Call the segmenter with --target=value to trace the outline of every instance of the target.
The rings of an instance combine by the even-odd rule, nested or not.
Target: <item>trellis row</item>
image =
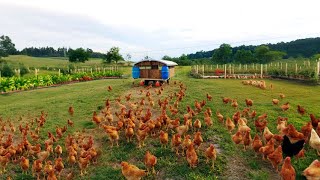
[[[226,78],[227,75],[237,75],[236,70],[241,72],[242,71],[246,71],[251,70],[255,75],[259,74],[261,78],[265,76],[263,75],[268,75],[268,71],[273,69],[274,68],[282,70],[284,70],[285,76],[289,75],[288,74],[289,69],[293,71],[297,74],[299,70],[300,71],[306,68],[312,68],[314,64],[314,70],[316,77],[318,77],[320,72],[320,59],[312,64],[310,61],[304,61],[302,65],[298,63],[281,63],[283,62],[264,64],[226,64],[204,65],[194,65],[191,67],[192,71],[205,77],[206,73],[211,72],[211,74],[214,69],[219,69],[224,70],[224,77]]]

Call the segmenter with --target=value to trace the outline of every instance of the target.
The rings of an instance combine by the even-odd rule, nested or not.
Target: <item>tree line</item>
[[[300,58],[298,57],[310,58],[315,54],[316,54],[320,53],[320,38],[318,37],[316,38],[312,38],[300,39],[289,42],[281,42],[274,44],[269,43],[267,44],[261,44],[268,47],[272,50],[275,51],[281,51],[286,53],[286,54],[283,58],[287,59],[288,58],[292,57],[293,58]],[[212,57],[214,53],[217,49],[213,49],[215,50],[207,51],[199,51],[195,53],[187,54],[188,59],[193,59],[210,58]],[[249,50],[254,53],[255,48],[259,47],[257,46],[249,45],[247,46],[243,45],[241,46],[233,47],[232,50],[233,55],[239,50]]]
[[[9,55],[26,55],[36,57],[68,57],[70,62],[84,62],[89,60],[89,58],[99,58],[103,59],[106,63],[110,63],[113,61],[117,62],[123,60],[125,60],[119,52],[121,50],[117,47],[113,47],[105,54],[106,53],[94,52],[92,49],[86,48],[87,49],[81,48],[74,49],[70,48],[66,48],[64,47],[56,49],[52,47],[29,47],[22,49],[24,50],[19,51],[15,48],[15,44],[12,41],[8,36],[4,35],[0,36],[0,58],[2,57],[6,57]],[[131,57],[128,53],[127,57]]]
[[[221,44],[220,47],[215,49],[211,51],[199,51],[195,53],[191,54],[183,54],[179,57],[174,57],[164,56],[163,59],[175,61],[179,64],[184,65],[190,65],[196,63],[201,63],[205,62],[210,63],[224,64],[229,63],[241,63],[245,64],[252,63],[259,63],[263,64],[268,63],[272,61],[290,58],[307,58],[318,59],[320,56],[320,38],[308,38],[306,39],[301,39],[285,43],[281,42],[276,44],[265,44],[257,46],[249,45],[250,46],[241,45],[243,46],[232,47],[228,44]]]

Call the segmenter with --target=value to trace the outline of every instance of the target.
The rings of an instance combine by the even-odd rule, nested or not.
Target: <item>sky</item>
[[[113,46],[120,47],[120,53],[125,57],[129,52],[133,61],[141,59],[146,56],[158,59],[166,55],[177,57],[183,53],[188,54],[203,50],[213,50],[223,43],[228,43],[232,46],[247,45],[256,45],[267,43],[287,42],[292,40],[313,37],[320,37],[320,14],[318,8],[320,4],[317,0],[280,0],[259,1],[255,0],[218,0],[132,0],[50,0],[0,0],[0,34],[8,35],[16,45],[17,49],[21,50],[26,47],[41,47],[45,46],[78,48],[79,47],[90,48],[96,51],[105,53]]]

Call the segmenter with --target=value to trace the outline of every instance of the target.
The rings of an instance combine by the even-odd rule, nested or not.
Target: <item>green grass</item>
[[[51,67],[58,67],[65,68],[67,67],[69,63],[68,59],[59,57],[60,58],[54,57],[34,57],[22,55],[13,55],[3,58],[5,60],[17,67],[19,66],[19,63],[23,63],[25,66],[30,67],[37,68],[46,67],[44,68]],[[93,58],[94,59],[90,59],[84,63],[79,63],[75,65],[80,67],[85,66],[100,66],[102,62],[102,60],[101,59]]]
[[[227,179],[230,174],[225,173],[234,156],[240,158],[245,166],[246,172],[237,172],[239,177],[246,179],[271,179],[270,172],[275,174],[274,170],[270,170],[270,163],[262,161],[260,156],[254,157],[252,150],[244,152],[241,147],[235,146],[231,140],[230,135],[223,126],[219,123],[213,114],[214,126],[210,128],[202,128],[204,141],[219,144],[221,151],[215,164],[215,169],[211,170],[205,163],[205,158],[203,152],[199,152],[199,164],[197,168],[190,170],[185,157],[178,157],[168,149],[162,149],[158,139],[148,137],[146,142],[147,146],[140,149],[136,149],[136,142],[128,143],[122,138],[120,142],[120,147],[109,147],[110,143],[104,131],[91,122],[92,113],[104,105],[104,101],[108,98],[113,100],[120,95],[126,95],[129,91],[133,93],[133,98],[140,87],[132,87],[133,79],[117,79],[113,80],[101,80],[65,85],[58,87],[40,89],[10,94],[0,95],[0,114],[5,121],[8,117],[18,125],[20,115],[24,122],[31,117],[39,116],[42,110],[48,112],[47,122],[41,132],[43,136],[48,131],[54,131],[56,126],[63,126],[70,117],[67,110],[71,104],[75,110],[75,115],[71,118],[76,126],[67,130],[68,134],[86,128],[86,132],[95,135],[95,142],[101,145],[102,154],[97,165],[89,165],[89,174],[85,178],[97,179],[122,179],[120,161],[128,161],[144,169],[143,159],[145,151],[149,150],[159,158],[156,167],[159,179]],[[206,107],[210,107],[215,115],[217,109],[225,116],[231,117],[235,110],[229,105],[224,105],[220,97],[229,97],[238,100],[240,110],[245,107],[245,98],[251,98],[254,102],[252,109],[257,110],[257,115],[268,113],[268,126],[272,132],[276,133],[276,117],[281,116],[289,117],[289,123],[293,123],[298,129],[308,121],[310,117],[299,115],[296,111],[296,107],[299,103],[310,113],[314,113],[316,117],[320,116],[318,109],[320,100],[319,92],[320,87],[307,85],[291,81],[271,80],[266,80],[267,85],[273,84],[274,90],[262,90],[252,86],[245,86],[241,84],[241,80],[226,79],[194,79],[189,77],[190,67],[176,67],[176,75],[169,85],[165,86],[165,92],[162,97],[178,89],[177,85],[173,85],[173,81],[181,81],[187,86],[186,97],[179,105],[180,117],[186,112],[186,105],[194,106],[194,101],[205,99],[206,92],[213,96],[213,101],[207,103]],[[293,159],[292,162],[297,171],[298,179],[302,179],[301,172],[317,157],[315,151],[307,147],[306,159],[299,160]],[[290,102],[291,108],[286,112],[282,112],[280,108],[273,106],[271,100],[279,97],[279,93],[283,93],[287,96],[280,103]],[[249,125],[252,129],[252,138],[255,133],[254,124],[249,121]],[[105,88],[112,84],[113,92],[107,92]],[[196,116],[203,122],[203,112]],[[13,168],[15,173],[19,174],[20,168]],[[151,174],[144,179],[156,179]],[[113,104],[114,109],[118,108]],[[126,73],[130,73],[128,68]],[[59,143],[63,143],[62,139]]]

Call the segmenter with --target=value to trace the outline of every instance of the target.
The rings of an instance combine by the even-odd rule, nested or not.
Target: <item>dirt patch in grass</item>
[[[249,169],[246,165],[243,159],[238,156],[233,156],[231,157],[227,157],[227,166],[222,179],[235,180],[249,179],[246,176],[249,170]]]

